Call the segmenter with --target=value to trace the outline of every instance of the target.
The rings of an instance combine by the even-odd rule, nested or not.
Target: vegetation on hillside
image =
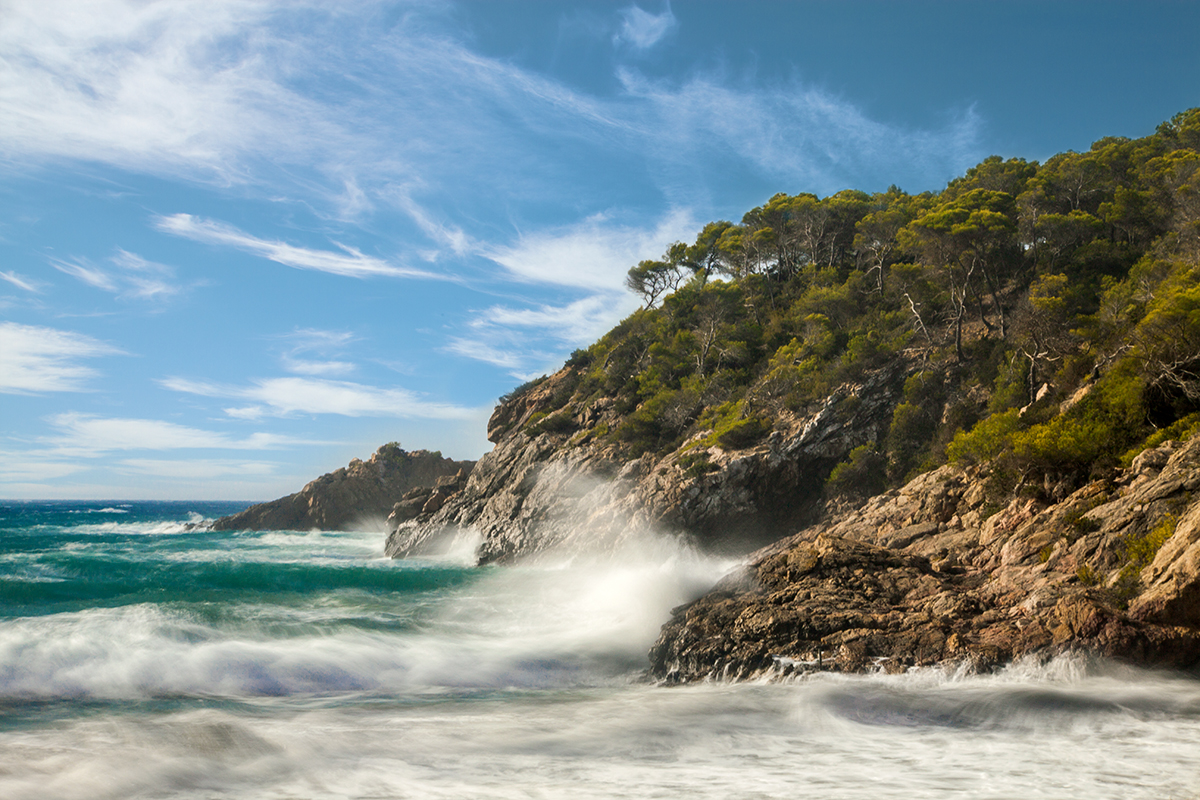
[[[1178,114],[1144,139],[1104,138],[1083,153],[1065,152],[1040,163],[991,156],[936,193],[842,191],[829,196],[778,194],[736,222],[707,224],[693,243],[675,243],[659,259],[643,261],[629,271],[627,284],[645,304],[592,346],[571,355],[572,372],[525,431],[612,444],[628,456],[686,449],[679,462],[693,475],[707,469],[697,446],[744,447],[760,442],[782,420],[814,413],[832,392],[902,358],[912,367],[886,437],[854,451],[830,476],[831,493],[875,492],[944,461],[989,463],[1007,491],[1019,486],[1057,495],[1130,459],[1144,447],[1200,429],[1200,108]],[[585,423],[584,410],[602,399],[611,405],[604,424]]]

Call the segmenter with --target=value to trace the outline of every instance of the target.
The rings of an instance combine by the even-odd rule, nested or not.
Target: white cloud
[[[92,456],[112,451],[143,450],[213,449],[253,450],[276,449],[311,442],[265,433],[255,433],[245,438],[236,438],[224,433],[199,429],[159,420],[128,418],[106,418],[93,415],[72,412],[52,416],[49,421],[59,432],[57,436],[46,438],[45,442],[54,446],[55,452],[83,456]]]
[[[639,301],[631,295],[606,295],[600,294],[587,297],[563,306],[541,305],[535,308],[522,309],[500,306],[494,306],[484,311],[470,323],[473,328],[482,329],[490,327],[515,328],[540,331],[568,343],[589,343],[613,327],[616,322],[636,309]]]
[[[280,355],[281,366],[288,371],[296,374],[316,376],[345,376],[356,371],[357,365],[348,361],[325,358],[317,358],[305,357],[310,353],[322,356],[328,356],[339,353],[359,337],[349,331],[334,331],[315,329],[299,329],[278,338],[290,347]]]
[[[457,255],[461,255],[473,249],[475,245],[459,227],[436,220],[404,191],[393,195],[394,202],[416,222],[418,226],[429,238],[443,246],[449,247],[451,251]],[[436,260],[436,251],[434,257],[428,260]]]
[[[118,248],[116,254],[107,259],[119,269],[115,271],[107,271],[91,264],[87,259],[77,258],[66,260],[51,259],[51,264],[58,270],[73,277],[90,286],[112,293],[118,298],[152,301],[164,301],[182,292],[184,288],[169,281],[174,275],[174,269],[170,266],[147,260],[134,253]]]
[[[155,476],[159,478],[197,480],[207,480],[229,476],[251,477],[260,478],[275,475],[278,464],[270,462],[188,458],[184,460],[144,459],[123,459],[118,462],[118,471],[130,474]]]
[[[400,388],[385,389],[351,382],[296,377],[261,379],[254,381],[252,386],[238,387],[172,377],[159,382],[170,390],[208,397],[247,400],[258,405],[247,407],[226,409],[226,413],[234,417],[251,419],[266,415],[281,416],[296,414],[334,414],[353,417],[365,416],[440,419],[470,419],[476,410],[450,404],[429,402],[416,393]]]
[[[246,0],[167,0],[156,4],[124,0],[81,3],[74,0],[32,0],[6,3],[0,22],[0,93],[5,105],[5,125],[0,127],[0,148],[12,155],[100,160],[127,168],[206,173],[219,180],[235,179],[243,168],[239,155],[269,148],[284,159],[316,136],[339,136],[317,104],[284,87],[289,66],[304,48],[291,51],[275,38],[261,35],[274,16],[302,10]],[[306,125],[307,138],[276,137],[280,117]]]
[[[77,363],[81,359],[122,353],[118,349],[86,335],[39,326],[29,326],[11,322],[0,322],[0,393],[24,394],[57,391],[83,391],[85,382],[96,376],[96,371]]]
[[[445,348],[447,352],[502,368],[515,375],[524,375],[532,363],[547,361],[553,357],[550,353],[530,349],[528,342],[520,342],[518,337],[509,332],[491,330],[478,333],[471,337],[452,337]]]
[[[298,328],[292,332],[279,337],[292,345],[292,353],[312,351],[325,352],[340,350],[358,339],[354,333],[347,331],[338,331],[309,328]]]
[[[677,209],[669,213],[652,229],[610,223],[602,216],[595,216],[575,225],[521,236],[515,246],[490,248],[486,253],[489,258],[505,267],[516,278],[527,281],[612,291],[621,289],[628,270],[644,259],[660,256],[675,241],[690,240],[701,227],[689,211]]]
[[[678,23],[669,8],[661,14],[653,15],[634,5],[620,11],[622,22],[620,30],[614,37],[614,42],[628,44],[637,49],[647,49],[660,41]]]
[[[872,120],[853,103],[797,82],[766,88],[739,86],[721,74],[699,75],[682,84],[649,80],[637,71],[625,67],[617,70],[628,99],[646,116],[644,128],[657,134],[645,142],[649,157],[665,167],[672,164],[674,179],[685,192],[697,164],[722,164],[731,153],[775,184],[825,194],[877,179],[881,168],[901,184],[915,178],[934,185],[978,159],[979,120],[971,110],[943,131],[909,130]]]
[[[61,261],[53,258],[50,262],[54,268],[77,279],[86,284],[105,291],[113,292],[117,291],[117,283],[108,273],[89,264],[84,260]]]
[[[281,358],[281,362],[284,369],[295,374],[315,376],[343,376],[353,373],[357,367],[352,362],[327,360],[323,361],[296,358],[285,353]]]
[[[67,476],[81,471],[85,467],[75,461],[65,461],[48,458],[43,454],[11,451],[7,452],[0,451],[0,483],[33,483]]]
[[[546,370],[561,361],[563,350],[589,344],[634,310],[639,303],[630,294],[594,294],[563,306],[541,305],[530,308],[494,306],[476,314],[468,323],[469,335],[452,337],[445,349],[454,354],[500,367],[523,379]],[[553,344],[552,352],[538,344]]]
[[[829,192],[861,183],[883,164],[898,183],[935,185],[977,160],[978,121],[971,115],[938,130],[907,130],[873,121],[846,100],[796,82],[770,88],[714,72],[681,82],[652,82],[628,68],[620,73],[624,90],[610,96],[590,95],[504,60],[475,53],[457,15],[438,4],[414,4],[380,28],[380,4],[263,3],[252,0],[92,0],[8,0],[0,20],[0,100],[5,110],[0,153],[11,161],[71,159],[97,161],[145,172],[258,184],[272,196],[301,199],[346,220],[373,212],[373,199],[402,210],[435,245],[460,256],[483,248],[469,223],[495,224],[486,215],[564,200],[576,208],[580,194],[610,169],[630,170],[678,205],[709,196],[714,173],[756,171],[767,188]],[[227,225],[175,215],[179,234],[239,248],[290,266],[358,276],[419,272],[354,250],[316,251],[253,237]],[[632,4],[621,11],[619,41],[639,50],[658,44],[676,23],[669,8],[656,16]],[[415,242],[411,254],[436,260],[441,253]]]
[[[354,248],[336,243],[342,252],[305,248],[278,241],[266,240],[253,236],[225,223],[195,217],[189,214],[180,213],[154,218],[154,226],[162,231],[206,244],[228,246],[296,269],[313,270],[350,277],[363,278],[372,276],[440,278],[432,273],[392,264],[385,260],[366,255]]]
[[[0,272],[0,279],[1,279],[23,290],[33,293],[40,293],[37,283],[25,277],[18,274],[14,271]]]

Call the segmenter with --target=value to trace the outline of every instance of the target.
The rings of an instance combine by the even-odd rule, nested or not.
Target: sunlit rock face
[[[1077,649],[1143,664],[1188,668],[1200,661],[1200,439],[1196,439],[1181,447],[1171,443],[1146,453],[1116,481],[1092,483],[1056,505],[1019,497],[1000,510],[989,507],[981,475],[946,467],[921,475],[903,488],[876,497],[860,509],[822,522],[761,550],[704,596],[676,611],[650,652],[653,676],[669,682],[782,675],[806,671],[904,671],[912,666],[957,663],[985,670],[1027,654],[1049,655]]]
[[[594,433],[619,419],[611,398],[600,398],[557,419],[555,426],[537,425],[538,414],[556,407],[552,398],[571,377],[570,367],[497,408],[489,424],[489,437],[497,446],[479,461],[462,490],[448,497],[436,511],[407,518],[393,517],[386,551],[393,556],[413,555],[433,546],[450,532],[470,529],[482,537],[478,552],[480,562],[503,562],[566,545],[585,549],[608,548],[645,529],[681,534],[707,550],[745,554],[814,520],[821,506],[823,484],[830,470],[858,446],[879,440],[886,432],[911,365],[902,360],[839,389],[814,413],[779,418],[771,436],[742,448],[702,445],[690,439],[671,452],[624,458],[617,447]],[[690,468],[702,459],[704,470]]]
[[[308,483],[300,492],[266,503],[255,505],[237,514],[218,519],[213,524],[214,530],[340,530],[367,525],[381,526],[398,500],[414,487],[432,486],[443,477],[469,472],[474,462],[453,460],[426,450],[407,452],[395,444],[382,445],[368,461],[353,459],[348,466],[326,474]]]

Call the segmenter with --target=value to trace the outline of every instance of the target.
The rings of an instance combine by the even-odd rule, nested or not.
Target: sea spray
[[[365,532],[209,532],[183,529],[191,509],[133,504],[117,527],[99,531],[60,504],[0,530],[0,589],[8,593],[0,617],[0,794],[5,800],[252,797],[260,798],[775,797],[909,798],[916,796],[1141,798],[1190,798],[1200,793],[1200,681],[1075,657],[1021,662],[990,676],[924,669],[900,675],[843,676],[826,673],[770,683],[656,687],[641,680],[646,648],[673,606],[704,590],[732,564],[697,554],[670,537],[643,535],[597,553],[573,548],[507,567],[469,567],[470,540],[451,555],[396,561],[381,557],[379,536]],[[57,584],[65,594],[45,594],[43,584]]]

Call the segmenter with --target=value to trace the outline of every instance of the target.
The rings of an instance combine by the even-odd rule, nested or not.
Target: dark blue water
[[[465,531],[444,557],[396,561],[384,558],[379,532],[212,532],[202,522],[241,509],[238,503],[1,503],[0,508],[0,798],[605,798],[613,797],[792,798],[798,794],[850,798],[969,797],[1200,798],[1200,684],[1188,676],[1156,674],[1076,659],[1018,665],[997,676],[970,676],[928,671],[901,676],[822,677],[783,684],[659,688],[642,680],[646,651],[672,607],[703,590],[730,567],[652,533],[603,558],[568,552],[520,567],[473,568],[473,538]]]

